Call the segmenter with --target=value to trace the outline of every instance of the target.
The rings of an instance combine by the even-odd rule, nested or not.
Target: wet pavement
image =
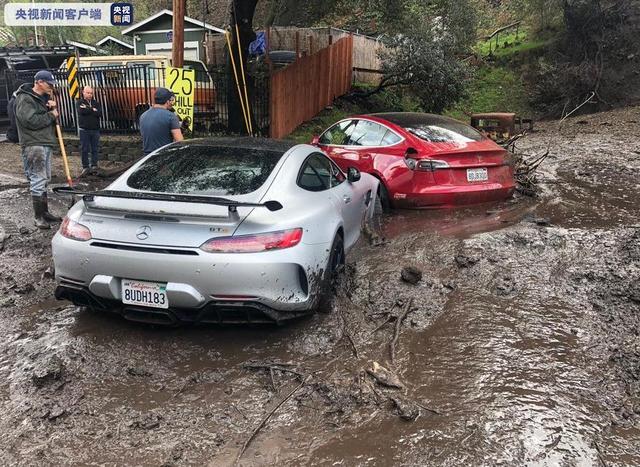
[[[0,181],[0,225],[6,234],[0,259],[0,321],[6,337],[0,342],[0,454],[3,464],[232,465],[241,454],[238,465],[640,465],[640,192],[637,181],[640,153],[636,140],[640,107],[566,120],[560,132],[553,121],[522,141],[519,149],[533,154],[550,145],[552,152],[541,168],[539,196],[451,211],[400,211],[384,218],[385,245],[372,246],[362,242],[352,254],[332,304],[313,316],[284,327],[218,327],[159,328],[131,323],[115,316],[90,312],[52,298],[49,234],[33,230],[25,190],[8,169]],[[415,286],[399,279],[404,266],[419,268],[423,276]],[[384,376],[374,362],[387,369],[399,388],[384,386]]]

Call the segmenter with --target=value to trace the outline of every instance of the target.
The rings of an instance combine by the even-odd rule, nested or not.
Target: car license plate
[[[488,179],[488,172],[487,168],[477,168],[473,169],[467,169],[467,182],[485,181],[489,180]]]
[[[138,281],[122,279],[122,300],[123,304],[137,305],[165,309],[169,307],[168,298],[166,292],[166,284],[151,282]]]

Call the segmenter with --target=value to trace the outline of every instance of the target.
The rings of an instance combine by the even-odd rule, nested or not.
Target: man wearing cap
[[[175,94],[168,89],[160,87],[156,91],[154,97],[154,105],[140,116],[140,129],[143,140],[143,148],[144,156],[161,147],[171,143],[183,140],[180,121],[175,113],[171,111],[175,102]]]
[[[48,209],[47,186],[51,178],[51,165],[52,149],[56,145],[55,124],[58,114],[55,101],[50,100],[55,82],[54,77],[49,71],[43,70],[35,74],[33,85],[28,83],[23,84],[16,93],[16,106],[15,110],[16,122],[22,154],[24,172],[29,182],[35,216],[35,225],[41,229],[50,229],[50,222],[61,222],[60,218],[50,213]]]

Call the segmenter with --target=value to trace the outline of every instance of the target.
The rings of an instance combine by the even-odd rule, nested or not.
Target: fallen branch
[[[397,319],[395,325],[394,335],[389,345],[390,356],[392,365],[396,364],[395,363],[395,348],[397,344],[399,337],[400,329],[403,321],[406,317],[410,311],[413,299],[411,297],[408,301],[403,310],[401,315]]]
[[[247,369],[262,370],[268,370],[272,373],[274,370],[292,374],[298,377],[303,377],[303,374],[293,369],[287,367],[291,365],[280,363],[266,363],[248,362],[243,363],[243,368]]]
[[[598,458],[601,463],[603,467],[608,467],[608,463],[605,460],[603,456],[602,452],[598,443],[594,440],[593,444],[594,444],[595,447],[598,454]]]
[[[294,393],[298,391],[308,380],[311,376],[309,375],[284,397],[262,420],[259,425],[255,428],[247,440],[246,440],[236,458],[233,465],[237,465],[241,458],[244,453],[250,444],[257,434],[261,429],[279,408],[292,397]]]
[[[372,334],[376,333],[377,331],[381,329],[387,324],[392,321],[392,317],[390,314],[379,326],[374,329],[371,333]]]
[[[346,336],[352,348],[355,358],[358,359],[359,355],[358,350],[355,344],[351,335],[347,329],[347,323],[346,319],[342,310],[341,311],[341,308],[339,313],[341,318],[343,335]]]
[[[432,413],[436,415],[442,415],[442,413],[434,409],[428,407],[422,404],[418,403],[416,403],[416,405],[424,410]]]
[[[237,407],[235,403],[231,402],[231,406],[246,420],[247,418],[245,414]]]
[[[171,398],[172,399],[176,397],[182,393],[186,388],[189,383],[189,379],[187,378],[183,384],[179,389],[177,392],[175,392]]]
[[[351,336],[347,331],[346,334],[346,335],[350,343],[354,353],[355,358],[358,359],[359,359],[359,355],[358,350]]]
[[[387,316],[385,320],[371,332],[371,335],[374,334],[383,327],[387,324],[392,321],[394,317],[391,313],[394,307],[395,308],[398,303],[396,300],[390,307],[389,307],[387,311],[382,312],[381,314]]]

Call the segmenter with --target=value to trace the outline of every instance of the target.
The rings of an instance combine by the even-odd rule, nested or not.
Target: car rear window
[[[131,188],[148,191],[187,194],[199,194],[217,196],[246,194],[257,190],[266,180],[283,154],[283,152],[266,150],[231,147],[220,147],[201,145],[183,145],[166,148],[150,158],[128,177],[127,183]]]
[[[466,143],[476,141],[480,141],[484,139],[481,134],[471,127],[462,123],[452,120],[443,120],[437,122],[421,123],[416,123],[405,126],[405,129],[421,139],[429,142],[438,143]]]

